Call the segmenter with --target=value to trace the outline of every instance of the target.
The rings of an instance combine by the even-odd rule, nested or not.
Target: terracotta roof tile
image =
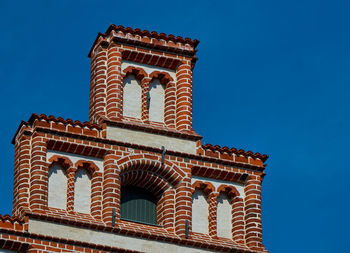
[[[124,28],[126,27],[120,25],[118,26],[111,24],[108,28],[105,33],[101,33],[99,32],[94,42],[88,55],[90,57],[92,51],[98,41],[99,37],[101,37],[105,38],[113,31],[118,32],[129,33],[133,35],[146,36],[150,38],[161,39],[168,41],[172,41],[176,43],[188,44],[192,46],[194,50],[195,49],[199,43],[199,40],[195,39],[193,40],[189,38],[184,38],[180,36],[175,37],[174,35],[170,34],[168,35],[164,33],[159,33],[155,31],[150,32],[147,30],[142,30],[138,28],[134,29],[129,27]]]
[[[213,151],[217,151],[221,153],[223,152],[232,153],[233,153],[237,155],[249,156],[255,159],[258,158],[262,160],[264,162],[268,159],[268,155],[264,154],[256,153],[251,152],[253,151],[246,151],[242,149],[237,150],[236,148],[231,148],[231,149],[227,147],[226,146],[222,147],[218,145],[213,146],[212,144],[206,144],[201,146],[204,149],[209,149]]]

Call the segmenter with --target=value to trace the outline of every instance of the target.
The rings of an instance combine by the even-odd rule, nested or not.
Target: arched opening
[[[49,171],[48,180],[48,207],[50,207],[62,209],[66,209],[67,199],[67,179],[65,171],[62,166],[58,164],[55,164],[50,167]]]
[[[222,237],[232,239],[232,206],[231,199],[226,195],[227,194],[221,193],[217,199],[217,235],[218,237]]]
[[[159,79],[155,79],[155,80],[151,82],[149,89],[150,102],[149,103],[149,120],[151,121],[164,123],[165,101],[165,89],[164,85],[162,85]]]
[[[207,234],[209,233],[209,204],[206,196],[202,190],[195,190],[193,194],[192,195],[192,231],[200,233]]]
[[[141,119],[142,109],[142,104],[141,99],[142,89],[140,83],[135,77],[134,75],[128,75],[123,81],[123,116],[124,116]]]
[[[87,170],[83,169],[78,169],[80,170],[77,170],[75,175],[74,194],[74,211],[77,212],[83,213],[90,214],[91,202],[91,176]]]
[[[157,225],[157,198],[153,194],[146,190],[142,188],[134,186],[122,186],[121,189],[120,215],[122,220],[126,220],[131,221],[144,223],[153,225]]]

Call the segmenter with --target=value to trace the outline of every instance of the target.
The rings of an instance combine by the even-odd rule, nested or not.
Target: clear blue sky
[[[349,252],[348,240],[350,223],[349,219],[349,167],[350,120],[349,116],[350,50],[350,1],[297,0],[291,1],[270,0],[198,1],[1,1],[0,18],[0,71],[1,93],[0,105],[2,118],[0,137],[0,154],[2,163],[0,185],[1,206],[0,213],[11,213],[14,149],[10,142],[21,120],[27,120],[32,113],[43,113],[84,121],[88,120],[89,75],[89,61],[87,54],[98,32],[104,32],[111,23],[200,39],[198,60],[194,73],[194,127],[204,138],[204,142],[251,150],[270,155],[263,185],[263,221],[264,243],[271,252]]]

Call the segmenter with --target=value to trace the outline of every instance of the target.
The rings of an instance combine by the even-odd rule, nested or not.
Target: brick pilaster
[[[245,227],[246,233],[245,237],[247,246],[253,248],[251,249],[259,248],[263,247],[262,242],[262,234],[261,211],[261,193],[260,188],[261,184],[260,177],[251,175],[248,179],[245,188]]]
[[[175,231],[177,235],[181,236],[185,236],[186,226],[186,221],[187,219],[190,223],[191,221],[191,209],[192,201],[190,191],[191,193],[191,185],[190,178],[184,178],[182,182],[177,186],[176,191],[176,197],[175,204],[176,202],[175,211]]]
[[[90,96],[90,106],[89,115],[91,123],[98,123],[96,116],[98,114],[102,116],[106,116],[106,88],[107,66],[107,49],[100,46],[94,56],[91,60],[91,73]]]
[[[106,94],[107,92],[106,103],[106,107],[107,117],[111,120],[115,120],[121,117],[122,113],[122,87],[121,66],[122,58],[121,49],[116,46],[117,45],[112,44],[108,51],[107,58],[108,56],[107,67],[107,87]]]
[[[102,217],[103,221],[110,226],[112,223],[112,208],[116,208],[117,219],[120,219],[120,190],[119,171],[117,166],[115,163],[116,160],[114,155],[107,154],[104,160],[104,169],[103,188]]]
[[[30,207],[32,211],[37,211],[41,210],[46,209],[47,203],[48,179],[48,167],[46,161],[46,146],[43,137],[39,136],[35,136],[32,138],[31,161],[31,165],[30,188]]]
[[[177,130],[182,131],[192,131],[192,78],[191,61],[185,61],[178,66],[176,74],[177,80],[176,95],[177,93],[176,110],[176,124]]]

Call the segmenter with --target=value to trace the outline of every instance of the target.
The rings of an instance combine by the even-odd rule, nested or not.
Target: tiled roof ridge
[[[17,222],[22,224],[23,222],[24,224],[24,220],[20,220],[19,218],[15,217],[13,217],[7,214],[3,215],[0,214],[0,220],[3,222],[10,221],[12,223]]]
[[[61,117],[56,117],[52,115],[47,116],[46,114],[40,114],[33,113],[29,119],[27,123],[33,123],[36,119],[48,121],[52,121],[56,123],[60,123],[73,125],[77,125],[81,127],[95,128],[101,131],[102,127],[96,124],[93,124],[87,121],[83,122],[77,120],[73,121],[71,118],[65,119]]]
[[[155,31],[150,32],[147,30],[142,30],[138,28],[132,29],[134,28],[129,27],[125,27],[121,25],[117,26],[113,24],[111,24],[108,28],[104,34],[100,33],[99,32],[99,36],[106,36],[112,31],[120,31],[124,33],[129,33],[138,35],[142,36],[146,36],[152,38],[168,40],[171,40],[175,42],[178,42],[186,44],[186,43],[191,45],[195,48],[199,43],[199,40],[195,39],[193,40],[187,37],[185,38],[178,36],[176,37],[172,34],[159,33]]]
[[[148,38],[162,39],[168,41],[170,40],[176,43],[178,42],[191,45],[195,49],[199,43],[200,41],[196,39],[193,40],[187,37],[185,38],[178,36],[176,37],[172,34],[159,33],[155,31],[150,32],[147,30],[142,30],[138,28],[125,27],[121,25],[115,26],[117,25],[111,24],[107,29],[105,33],[103,33],[99,32],[94,42],[88,55],[90,57],[91,53],[99,38],[100,37],[106,38],[109,34],[113,31],[117,32],[120,31],[124,33],[130,33],[134,35],[145,36],[150,37]]]
[[[239,155],[249,156],[253,158],[258,158],[262,160],[264,163],[268,158],[269,156],[265,154],[261,154],[257,152],[255,153],[251,151],[246,151],[242,149],[239,149],[239,150],[233,147],[231,149],[226,146],[222,147],[219,145],[206,144],[201,146],[204,149],[209,149],[213,151],[217,151],[221,153],[223,152],[232,153]]]

